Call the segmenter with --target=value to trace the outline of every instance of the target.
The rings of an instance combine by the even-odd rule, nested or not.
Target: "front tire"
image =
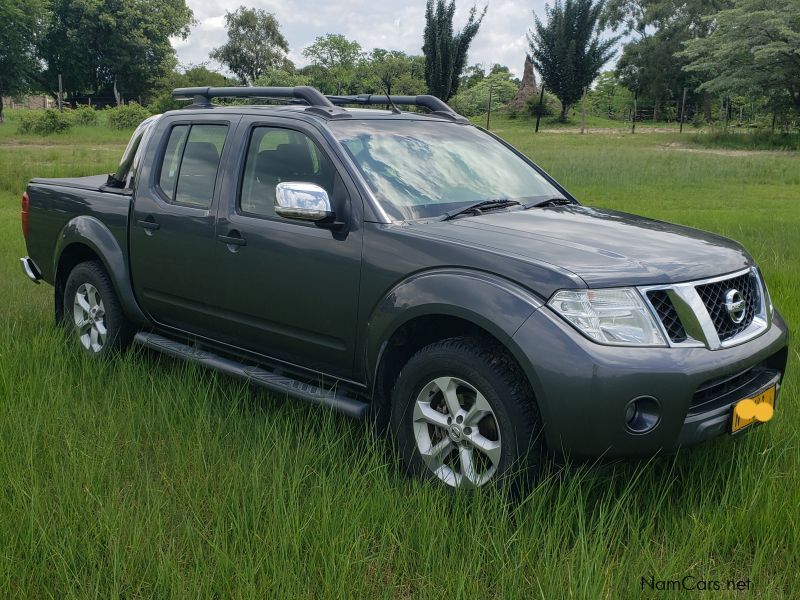
[[[130,345],[134,333],[134,329],[124,314],[108,275],[100,261],[88,261],[79,264],[73,268],[65,284],[63,313],[65,322],[79,343],[82,350],[93,357],[103,357],[113,352],[123,350]]]
[[[402,369],[393,391],[391,422],[401,458],[409,473],[441,482],[450,487],[472,489],[509,481],[515,489],[532,482],[538,473],[543,453],[542,430],[539,415],[529,384],[514,359],[497,343],[477,338],[457,337],[433,343],[416,353]]]

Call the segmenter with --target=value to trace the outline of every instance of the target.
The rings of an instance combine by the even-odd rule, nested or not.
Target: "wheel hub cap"
[[[459,425],[454,424],[449,427],[449,437],[455,442],[459,442],[462,440],[463,430]]]

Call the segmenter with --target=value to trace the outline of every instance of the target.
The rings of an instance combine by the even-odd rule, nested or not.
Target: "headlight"
[[[667,345],[652,314],[637,291],[632,288],[565,290],[557,291],[547,303],[550,307],[579,331],[594,341],[605,344],[633,346],[663,346]]]

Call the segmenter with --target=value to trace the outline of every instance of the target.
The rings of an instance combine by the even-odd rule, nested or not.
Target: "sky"
[[[173,40],[180,65],[184,67],[205,64],[211,69],[225,71],[208,58],[209,51],[226,42],[225,11],[234,11],[241,3],[250,8],[261,8],[274,13],[290,46],[289,58],[299,67],[309,63],[302,55],[302,50],[313,42],[316,37],[328,33],[339,33],[358,42],[365,51],[377,47],[421,55],[425,0],[396,1],[384,0],[187,0],[197,22],[186,40]],[[483,23],[469,50],[468,64],[480,63],[489,66],[495,63],[506,64],[517,77],[521,77],[528,45],[526,35],[533,24],[533,10],[542,15],[545,0],[491,0]],[[468,0],[456,0],[457,9],[454,24],[459,30],[465,25],[472,2]],[[479,0],[479,7],[486,3]]]

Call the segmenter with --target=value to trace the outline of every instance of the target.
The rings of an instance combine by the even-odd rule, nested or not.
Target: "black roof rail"
[[[300,100],[311,106],[326,109],[334,109],[334,104],[314,87],[307,86],[285,87],[242,87],[203,87],[181,88],[174,89],[172,93],[173,98],[180,100],[187,99],[193,100],[191,107],[198,108],[208,108],[212,106],[211,102],[212,98],[266,98]]]
[[[350,104],[373,105],[401,105],[416,106],[428,109],[432,114],[446,118],[458,122],[469,123],[468,119],[457,113],[443,101],[437,97],[431,95],[401,96],[393,95],[389,96],[383,95],[361,94],[362,95],[344,96],[327,96],[328,100],[337,106]]]

